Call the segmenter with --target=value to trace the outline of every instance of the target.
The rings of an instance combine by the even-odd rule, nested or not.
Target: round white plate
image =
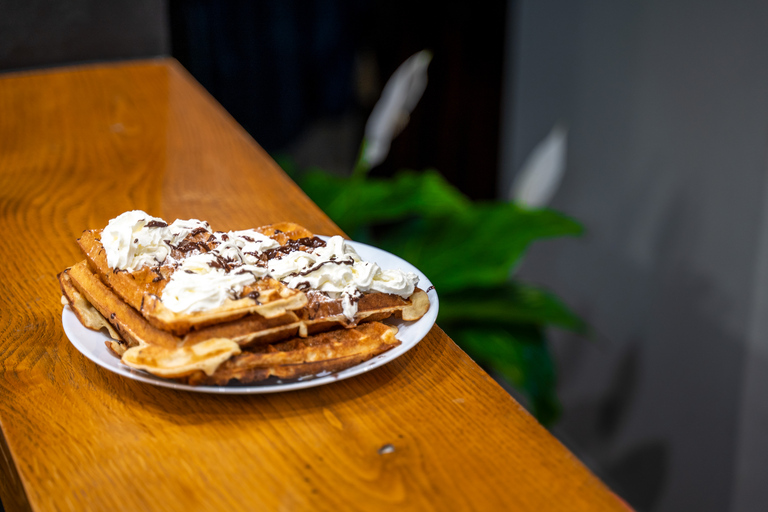
[[[348,241],[363,260],[376,262],[383,269],[398,269],[408,272],[412,272],[419,276],[419,287],[427,292],[430,302],[430,309],[419,321],[411,322],[393,319],[388,322],[399,327],[397,338],[401,341],[401,345],[360,364],[338,372],[320,374],[299,379],[282,381],[272,378],[260,383],[244,385],[212,386],[192,386],[161,378],[140,370],[134,369],[126,365],[106,347],[104,342],[110,338],[102,331],[93,331],[83,326],[69,307],[65,305],[62,315],[62,322],[65,333],[73,345],[86,357],[97,364],[119,375],[150,384],[181,390],[212,393],[235,394],[272,393],[319,386],[358,375],[383,365],[397,358],[415,346],[429,331],[434,324],[437,317],[439,303],[437,295],[431,283],[423,273],[404,260],[390,253],[362,243]]]

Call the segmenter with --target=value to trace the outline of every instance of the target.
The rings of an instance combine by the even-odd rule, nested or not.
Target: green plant
[[[534,415],[546,426],[557,420],[560,408],[555,392],[555,369],[546,341],[546,328],[555,327],[583,334],[587,332],[586,324],[554,295],[545,290],[521,282],[512,276],[529,245],[538,239],[580,234],[583,230],[579,223],[555,211],[544,208],[531,208],[508,202],[472,202],[434,170],[416,171],[402,170],[389,179],[368,177],[368,170],[383,159],[381,152],[373,155],[365,150],[372,146],[370,120],[354,172],[348,177],[335,176],[319,169],[298,170],[286,159],[278,159],[307,194],[353,239],[370,243],[400,256],[424,272],[433,283],[440,299],[439,325],[478,363],[500,374],[524,394]],[[386,150],[395,132],[394,128],[384,135]]]

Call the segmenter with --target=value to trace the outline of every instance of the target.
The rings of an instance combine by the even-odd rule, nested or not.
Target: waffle
[[[369,359],[400,344],[395,337],[396,328],[377,322],[365,323],[355,328],[330,331],[303,338],[295,338],[274,344],[262,343],[248,350],[241,350],[236,341],[239,337],[221,337],[222,330],[218,327],[204,329],[181,338],[153,326],[107,287],[88,268],[83,261],[58,275],[62,291],[73,311],[84,326],[96,330],[106,326],[113,339],[106,342],[107,347],[120,356],[125,364],[161,377],[176,379],[194,385],[224,385],[236,380],[243,384],[264,380],[272,376],[280,378],[296,378],[344,369]],[[241,320],[227,327],[233,330],[236,325],[242,338],[250,334],[254,327]]]
[[[225,385],[234,381],[245,383],[260,381],[272,377],[283,379],[294,379],[329,372],[340,371],[370,359],[401,344],[395,336],[398,328],[378,322],[369,322],[355,328],[330,331],[303,338],[296,338],[283,342],[255,347],[232,357],[218,367],[214,373],[209,375],[200,370],[193,372],[183,380],[192,385]]]
[[[111,338],[106,344],[126,364],[161,377],[177,379],[192,384],[225,384],[231,381],[252,382],[271,377],[294,378],[353,366],[397,345],[396,329],[378,322],[392,316],[408,321],[418,320],[429,309],[427,294],[411,284],[411,296],[371,291],[362,293],[356,288],[333,294],[311,286],[310,280],[317,276],[317,269],[327,264],[332,268],[343,269],[345,265],[371,265],[359,260],[342,261],[349,253],[329,248],[324,260],[318,260],[326,243],[301,226],[291,223],[276,224],[255,229],[255,237],[267,242],[270,249],[252,253],[250,260],[224,258],[228,234],[210,232],[205,222],[205,228],[191,230],[174,244],[165,239],[171,256],[125,270],[111,267],[100,229],[85,231],[78,241],[87,259],[60,273],[59,279],[64,297],[84,326],[96,330],[107,327]],[[242,288],[230,288],[224,301],[201,311],[172,311],[163,302],[163,293],[177,272],[196,273],[185,269],[185,264],[201,253],[211,267],[221,268],[224,275],[252,273],[243,278]],[[314,262],[278,279],[271,277],[279,265],[293,258]],[[164,221],[142,219],[143,212],[130,212],[148,227],[167,227]],[[253,240],[238,232],[229,232],[233,236]],[[191,277],[180,274],[178,279]]]
[[[113,289],[125,302],[138,311],[155,327],[181,335],[193,329],[229,321],[254,313],[267,318],[281,317],[288,311],[297,309],[306,305],[306,296],[297,290],[293,290],[271,278],[261,278],[244,290],[243,297],[228,301],[217,308],[192,314],[180,314],[168,309],[158,298],[175,270],[171,266],[144,267],[133,272],[117,271],[109,267],[104,249],[99,239],[99,230],[87,230],[79,237],[78,242],[91,267],[109,287]],[[201,233],[192,237],[191,241],[207,246]],[[246,296],[250,294],[257,296],[259,300]]]
[[[419,320],[429,308],[429,300],[425,292],[417,288],[407,300],[396,295],[379,293],[363,294],[357,303],[358,309],[353,322],[344,317],[342,300],[329,298],[326,294],[309,290],[305,293],[289,288],[272,278],[263,278],[244,290],[243,295],[257,293],[260,304],[248,297],[232,300],[217,309],[193,314],[178,314],[165,308],[158,298],[174,271],[170,266],[146,267],[133,272],[115,271],[109,267],[97,230],[86,230],[78,240],[92,270],[124,301],[139,312],[156,328],[180,335],[211,325],[220,325],[253,313],[265,318],[278,318],[287,323],[300,320],[300,334],[304,336],[338,327],[353,325],[361,322],[381,320],[393,316],[409,321]],[[312,233],[290,222],[262,227],[256,230],[268,236],[274,236],[282,248],[290,242],[312,238]],[[290,311],[299,316],[295,319],[285,314]],[[195,242],[201,242],[200,235],[196,235]],[[298,244],[300,250],[309,248]]]
[[[97,330],[105,323],[111,326],[110,335],[114,341],[108,343],[108,347],[122,357],[126,348],[141,345],[156,345],[168,347],[189,346],[206,342],[211,339],[224,338],[229,339],[239,346],[268,343],[289,338],[298,334],[300,326],[299,318],[293,312],[271,319],[255,315],[190,332],[182,337],[155,327],[93,274],[85,260],[62,272],[59,276],[62,292],[78,318],[84,326]]]

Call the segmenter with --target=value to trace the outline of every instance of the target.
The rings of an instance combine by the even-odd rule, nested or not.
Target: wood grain
[[[124,210],[141,209],[169,219],[194,217],[208,220],[216,230],[244,228],[289,219],[325,235],[340,231],[174,60],[157,60],[0,76],[0,253],[4,268],[0,286],[0,452],[0,497],[10,510],[348,510],[626,510],[626,506],[496,384],[436,326],[416,348],[394,362],[362,376],[317,388],[273,395],[223,396],[178,392],[121,378],[91,363],[72,346],[62,332],[60,294],[54,275],[80,259],[75,239],[84,229],[101,227]]]

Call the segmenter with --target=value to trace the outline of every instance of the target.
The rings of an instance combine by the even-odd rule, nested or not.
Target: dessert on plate
[[[205,221],[177,220],[171,224],[141,211],[129,211],[115,218],[102,230],[88,230],[77,240],[86,258],[58,275],[64,299],[84,326],[96,330],[106,328],[111,338],[105,345],[128,366],[191,384],[222,385],[232,382],[251,383],[272,377],[295,378],[348,368],[397,346],[396,327],[380,322],[393,316],[408,321],[419,320],[430,307],[426,293],[417,287],[418,276],[396,269],[381,269],[376,263],[361,260],[351,245],[338,236],[323,240],[297,224],[281,223],[243,231],[214,232]]]

